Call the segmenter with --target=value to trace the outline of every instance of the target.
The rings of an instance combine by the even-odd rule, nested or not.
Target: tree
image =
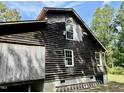
[[[20,20],[21,16],[20,18],[19,12],[15,9],[9,9],[5,4],[1,3],[0,4],[0,22],[12,21],[16,21]]]
[[[114,10],[110,5],[104,5],[104,7],[102,8],[97,8],[94,14],[92,22],[92,26],[91,27],[92,29],[95,33],[97,37],[102,43],[106,48],[107,49],[107,53],[106,56],[107,60],[106,60],[108,65],[112,64],[113,62],[112,53],[113,55],[112,44],[113,44],[114,32],[115,31],[113,27]]]
[[[124,65],[124,2],[122,2],[122,3],[119,10],[117,15],[116,18],[115,22],[113,23],[117,26],[115,27],[118,28],[118,36],[116,46],[117,46],[116,50],[115,57],[117,60],[114,62],[116,66],[120,66]]]

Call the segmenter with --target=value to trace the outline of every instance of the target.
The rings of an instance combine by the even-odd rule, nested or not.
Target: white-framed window
[[[64,49],[64,53],[65,61],[65,67],[73,67],[74,65],[74,59],[73,50],[68,49]]]
[[[102,56],[101,52],[95,52],[95,59],[98,66],[101,66],[102,64]]]
[[[68,19],[67,21],[66,19],[66,39],[69,40],[73,40],[73,23],[72,19]]]

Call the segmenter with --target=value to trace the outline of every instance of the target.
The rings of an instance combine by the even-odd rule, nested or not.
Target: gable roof
[[[101,42],[97,39],[95,35],[91,30],[85,23],[81,18],[76,12],[73,8],[60,8],[48,7],[44,7],[41,11],[36,20],[44,20],[45,18],[45,16],[48,11],[59,12],[67,12],[71,14],[72,14],[73,17],[76,18],[77,22],[83,27],[81,28],[85,28],[88,33],[95,39],[102,49],[104,51],[106,51],[106,49]]]

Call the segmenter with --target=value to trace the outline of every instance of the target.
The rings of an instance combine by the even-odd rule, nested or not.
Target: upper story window
[[[98,66],[102,65],[102,60],[101,56],[102,56],[100,52],[95,52],[95,58],[97,65],[100,65]]]
[[[68,67],[73,67],[74,65],[74,59],[73,54],[73,50],[68,49],[64,49],[65,62],[65,66]]]
[[[68,19],[67,21],[66,19],[66,39],[71,40],[73,40],[73,23],[72,19]]]

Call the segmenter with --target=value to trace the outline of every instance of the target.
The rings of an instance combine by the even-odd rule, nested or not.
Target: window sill
[[[74,39],[65,38],[67,39],[65,40],[69,40],[74,41]]]
[[[100,66],[104,66],[99,64],[96,66],[102,67]]]
[[[67,67],[75,67],[73,66],[64,66]]]

